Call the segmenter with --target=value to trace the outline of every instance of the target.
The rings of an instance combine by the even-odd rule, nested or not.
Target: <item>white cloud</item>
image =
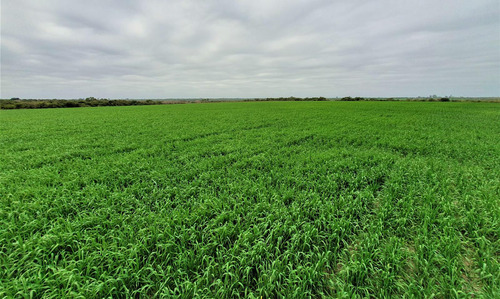
[[[119,98],[236,97],[301,96],[414,96],[431,94],[477,96],[500,96],[500,10],[498,2],[489,0],[467,1],[399,1],[391,0],[369,1],[249,1],[134,1],[2,0],[1,55],[1,97],[46,98],[76,98],[89,96]]]

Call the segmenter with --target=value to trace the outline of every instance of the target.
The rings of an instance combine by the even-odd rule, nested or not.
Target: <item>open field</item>
[[[490,103],[334,102],[241,102],[179,105],[0,111],[0,296],[48,297],[165,296],[230,298],[317,297],[435,296],[439,298],[478,296],[493,297],[500,295],[500,104]]]

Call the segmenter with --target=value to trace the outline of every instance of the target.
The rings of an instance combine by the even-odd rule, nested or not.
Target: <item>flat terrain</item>
[[[331,297],[435,296],[439,298],[479,296],[495,297],[500,295],[500,104],[488,103],[333,102],[254,102],[121,107],[51,109],[0,111],[0,296],[47,297],[165,296],[230,298]]]

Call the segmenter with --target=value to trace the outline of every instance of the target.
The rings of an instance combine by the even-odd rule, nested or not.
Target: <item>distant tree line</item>
[[[355,98],[349,97],[344,97],[339,100],[344,101],[364,101],[365,99],[366,98],[358,97],[353,97]]]
[[[247,99],[243,101],[327,101],[327,98],[323,97],[308,97],[304,98],[296,97],[281,97],[277,98],[263,98]]]
[[[26,99],[12,98],[8,100],[0,100],[0,109],[29,109],[52,108],[84,107],[118,106],[152,105],[158,105],[163,103],[159,101],[147,100],[121,100],[99,99],[92,97],[88,97],[90,98],[75,100],[64,100],[58,99],[46,100]]]
[[[353,97],[344,97],[339,100],[341,101],[403,101],[425,101],[438,102],[436,101],[445,102],[449,102],[451,98],[444,97],[438,98],[440,97],[419,98],[406,98],[402,99],[388,98],[373,98]]]
[[[71,100],[64,100],[58,99],[46,100],[28,99],[12,98],[8,100],[4,100],[0,99],[0,109],[27,109],[50,108],[85,107],[116,106],[156,105],[169,104],[208,103],[234,101],[238,101],[242,100],[247,102],[252,101],[407,101],[430,102],[451,102],[450,97],[439,97],[434,95],[429,97],[405,98],[375,98],[353,97],[334,98],[316,97],[305,97],[307,98],[293,97],[265,98],[241,99],[214,99],[158,100],[121,100],[99,99],[91,97],[85,99]],[[459,98],[453,97],[453,102],[464,101],[500,102],[500,98],[496,97],[484,98]]]

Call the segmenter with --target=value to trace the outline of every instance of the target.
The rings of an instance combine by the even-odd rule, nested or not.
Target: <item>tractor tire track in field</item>
[[[235,128],[230,130],[220,131],[211,132],[182,138],[176,139],[171,140],[170,142],[188,142],[213,136],[216,136],[230,133],[247,131],[256,130],[264,128],[268,128],[272,126],[272,124],[264,124],[256,126],[244,128],[238,129],[240,128]]]

